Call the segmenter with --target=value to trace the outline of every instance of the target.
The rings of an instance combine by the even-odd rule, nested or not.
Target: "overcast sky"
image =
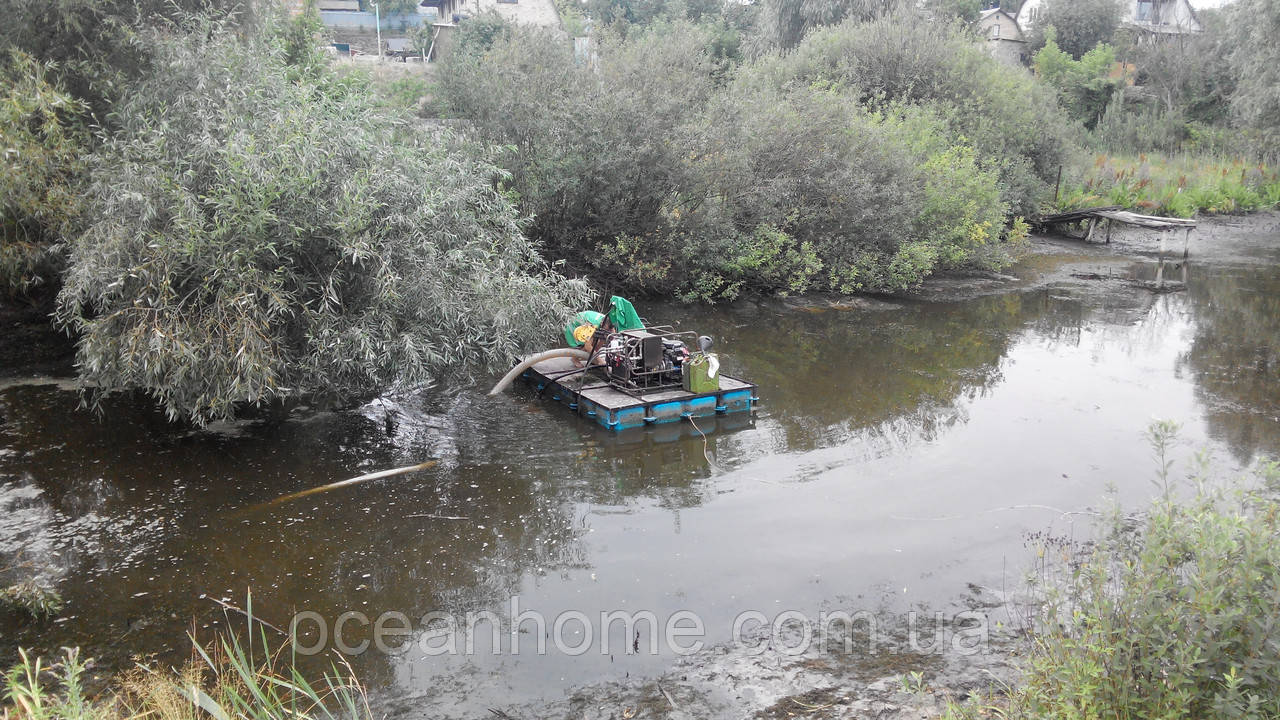
[[[1189,0],[1191,5],[1196,9],[1213,8],[1220,7],[1232,0]]]

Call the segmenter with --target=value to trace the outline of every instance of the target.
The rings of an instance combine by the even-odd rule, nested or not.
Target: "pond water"
[[[937,282],[916,298],[851,301],[746,302],[710,308],[640,303],[646,318],[714,335],[727,372],[757,382],[763,401],[756,415],[705,424],[706,439],[686,424],[615,436],[522,389],[487,398],[490,380],[375,402],[356,412],[301,415],[280,423],[176,432],[143,403],[112,401],[103,420],[79,409],[69,383],[11,367],[0,382],[0,564],[7,580],[35,572],[68,602],[60,618],[40,626],[0,619],[0,660],[11,664],[19,645],[48,653],[63,645],[82,645],[104,675],[141,657],[174,664],[190,655],[186,631],[204,636],[228,622],[216,599],[244,607],[248,588],[256,615],[285,628],[296,612],[314,613],[301,628],[309,643],[323,621],[329,640],[342,613],[347,646],[360,645],[383,613],[404,613],[416,634],[351,657],[383,712],[398,716],[481,716],[488,707],[555,699],[586,683],[662,674],[677,651],[663,639],[652,653],[649,644],[681,610],[689,642],[726,643],[740,613],[863,611],[893,618],[914,609],[956,611],[979,592],[999,596],[1032,566],[1027,533],[1087,534],[1087,518],[1065,513],[1099,506],[1109,494],[1135,505],[1153,495],[1156,464],[1144,433],[1155,418],[1181,422],[1175,453],[1184,468],[1195,451],[1210,450],[1215,471],[1230,475],[1280,448],[1280,231],[1273,216],[1207,224],[1192,244],[1192,260],[1165,273],[1186,280],[1185,292],[1153,293],[1132,281],[1155,276],[1152,241],[1133,236],[1106,247],[1046,241],[1010,272],[1017,280]],[[457,636],[423,632],[422,616],[491,611],[502,628],[496,653],[487,627],[471,652],[434,654]],[[268,505],[282,494],[430,458],[439,463],[423,471]],[[654,613],[660,632],[639,637],[616,624],[601,632],[600,612]],[[509,634],[513,600],[539,617]]]

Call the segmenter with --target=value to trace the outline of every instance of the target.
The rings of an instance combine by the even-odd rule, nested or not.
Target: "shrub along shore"
[[[1279,148],[1272,92],[1273,44],[1239,41],[1280,21],[1280,12],[1258,0],[1202,15],[1207,31],[1183,43],[1154,45],[1123,37],[1111,3],[1048,0],[1044,16],[1059,24],[1032,39],[1035,73],[996,61],[973,31],[980,3],[960,0],[840,0],[813,4],[766,0],[732,8],[700,0],[560,2],[572,27],[592,32],[584,53],[561,31],[514,26],[493,13],[466,19],[438,69],[429,102],[417,102],[412,82],[377,83],[361,70],[339,70],[320,49],[325,34],[314,5],[293,14],[257,0],[96,0],[60,5],[20,0],[0,34],[0,140],[7,172],[0,174],[0,288],[11,302],[34,303],[76,340],[76,366],[90,405],[115,392],[144,392],[177,421],[201,424],[300,399],[335,407],[504,363],[547,342],[557,325],[601,290],[712,302],[753,294],[898,292],[938,272],[1000,269],[1013,261],[1027,233],[1025,218],[1051,207],[1060,168],[1068,169],[1059,204],[1102,202],[1169,214],[1243,211],[1276,205],[1276,172],[1257,160],[1199,160],[1182,148],[1264,158]],[[1088,166],[1086,146],[1117,153]],[[425,126],[415,114],[450,120]]]

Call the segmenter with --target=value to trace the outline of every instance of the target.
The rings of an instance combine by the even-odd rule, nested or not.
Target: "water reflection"
[[[1217,439],[1241,462],[1280,446],[1278,274],[1270,267],[1204,260],[1191,269],[1186,293],[1153,294],[1128,282],[1153,276],[1155,263],[1112,257],[1122,272],[1096,280],[1063,277],[1022,290],[949,301],[864,302],[842,309],[776,301],[713,308],[645,307],[651,320],[685,325],[716,336],[729,372],[756,381],[765,400],[757,417],[724,418],[706,438],[683,424],[616,436],[522,390],[492,399],[475,388],[446,388],[376,402],[358,412],[304,416],[273,425],[243,425],[210,432],[177,433],[144,405],[117,399],[103,422],[75,409],[75,396],[60,387],[9,384],[0,399],[0,567],[21,554],[63,591],[69,611],[52,626],[28,627],[0,618],[0,660],[11,660],[19,643],[47,653],[61,645],[83,644],[109,668],[149,652],[171,662],[186,657],[184,630],[206,632],[226,621],[206,595],[238,603],[252,586],[258,611],[278,625],[303,608],[331,619],[350,609],[365,613],[502,610],[514,594],[544,611],[693,608],[720,626],[743,608],[819,607],[840,598],[883,605],[944,602],[968,581],[981,582],[1016,560],[1023,528],[1043,528],[1044,516],[1003,518],[989,509],[1019,503],[1078,507],[1096,502],[1103,487],[1118,484],[1140,498],[1149,466],[1140,432],[1154,415],[1186,421],[1188,448]],[[553,693],[593,678],[659,671],[670,658],[509,658],[435,658],[373,654],[361,656],[357,666],[390,706],[407,712],[425,697],[472,712],[488,698]],[[429,458],[440,463],[425,471],[258,508],[279,495]],[[1051,274],[1064,260],[1037,256],[1023,268]]]
[[[1191,373],[1196,383],[1197,395],[1204,404],[1212,435],[1229,447],[1239,462],[1244,463],[1259,453],[1275,456],[1280,453],[1280,356],[1280,279],[1273,267],[1225,270],[1209,269],[1197,273],[1196,281],[1189,286],[1188,300],[1195,318],[1195,333],[1180,361],[1180,367]]]

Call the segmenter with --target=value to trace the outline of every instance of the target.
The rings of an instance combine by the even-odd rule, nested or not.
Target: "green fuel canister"
[[[715,392],[719,390],[719,376],[711,377],[709,357],[704,354],[697,354],[684,363],[682,367],[682,377],[684,389],[689,392],[699,394]]]

